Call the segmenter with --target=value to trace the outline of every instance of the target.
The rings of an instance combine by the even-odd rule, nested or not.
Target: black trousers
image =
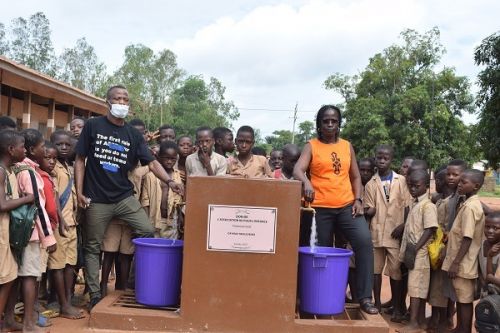
[[[363,216],[352,217],[352,204],[341,208],[315,208],[316,212],[316,226],[318,241],[318,246],[333,247],[334,233],[335,229],[340,230],[351,245],[354,251],[356,263],[356,273],[357,299],[360,300],[372,297],[374,262],[373,245],[370,230]]]

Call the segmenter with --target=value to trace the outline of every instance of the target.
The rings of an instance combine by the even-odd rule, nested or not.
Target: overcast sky
[[[158,51],[167,47],[177,53],[179,65],[190,74],[201,74],[207,79],[211,76],[218,78],[227,87],[226,96],[240,108],[241,116],[234,127],[246,124],[259,128],[264,135],[270,135],[274,129],[292,129],[293,107],[298,103],[298,122],[313,120],[315,111],[323,104],[343,102],[338,97],[323,88],[323,82],[332,73],[356,74],[364,69],[370,57],[392,44],[400,42],[399,33],[408,27],[423,33],[436,25],[440,30],[442,43],[448,49],[441,64],[455,67],[458,75],[466,75],[475,83],[478,70],[473,61],[473,51],[482,39],[500,29],[500,0],[455,1],[451,0],[377,1],[367,0],[305,1],[250,0],[174,1],[88,0],[84,1],[26,0],[11,2],[0,10],[0,21],[8,27],[14,18],[21,16],[26,18],[38,11],[43,11],[51,22],[52,38],[57,55],[66,47],[73,47],[78,38],[85,37],[95,48],[99,58],[107,64],[110,73],[122,63],[124,47],[132,43],[141,43]],[[474,122],[475,116],[466,116],[465,121]]]

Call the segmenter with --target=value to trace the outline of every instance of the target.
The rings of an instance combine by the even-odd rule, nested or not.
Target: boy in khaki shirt
[[[446,330],[447,326],[447,313],[448,299],[443,291],[445,283],[445,279],[447,279],[447,274],[448,273],[439,268],[431,271],[431,275],[428,300],[429,303],[432,307],[432,316],[429,325],[429,329],[436,330],[439,332]],[[443,169],[435,171],[435,181],[436,193],[433,194],[432,200],[435,204],[437,209],[438,225],[445,232],[448,219],[448,204],[450,195],[454,192],[447,184],[446,179],[447,168],[446,165]],[[442,256],[441,261],[445,258]]]
[[[425,328],[426,321],[425,314],[425,305],[428,294],[430,281],[430,264],[428,250],[428,245],[438,226],[437,217],[437,211],[435,206],[428,197],[427,192],[429,185],[430,178],[427,172],[423,170],[416,170],[411,172],[407,179],[408,188],[414,201],[409,212],[402,239],[399,257],[400,262],[404,262],[409,271],[408,276],[408,294],[410,297],[410,323],[399,332],[409,332]]]
[[[472,324],[475,281],[478,276],[478,257],[482,241],[485,217],[481,203],[477,194],[484,181],[484,177],[483,173],[477,170],[470,169],[463,172],[458,183],[458,194],[465,197],[465,202],[459,205],[457,215],[449,232],[445,258],[442,267],[443,270],[448,272],[448,276],[452,279],[452,284],[456,294],[457,300],[457,326],[454,332],[471,332]]]
[[[387,268],[390,277],[392,300],[394,311],[391,320],[400,323],[404,314],[402,307],[402,278],[399,259],[399,240],[392,237],[393,230],[404,222],[404,210],[410,201],[410,195],[408,191],[405,178],[391,170],[394,151],[392,147],[387,145],[381,145],[376,148],[376,158],[375,162],[378,170],[377,174],[366,184],[364,200],[365,214],[367,221],[371,219],[370,226],[374,249],[374,292],[375,304],[380,310],[381,306],[380,298],[382,281],[382,273],[387,260]]]
[[[254,143],[254,131],[252,127],[248,126],[243,126],[238,129],[235,141],[238,154],[236,158],[232,159],[228,165],[228,172],[230,175],[248,178],[267,178],[272,177],[272,172],[266,157],[252,154],[252,150]]]
[[[155,237],[170,239],[182,239],[181,228],[181,223],[183,215],[181,211],[183,197],[175,192],[171,191],[169,187],[153,175],[148,175],[144,181],[141,202],[155,228]],[[182,183],[180,171],[175,168],[179,153],[178,146],[172,142],[161,142],[158,154],[158,160],[173,181],[178,183]]]
[[[57,292],[59,304],[61,305],[61,316],[72,319],[78,319],[84,317],[81,311],[71,306],[70,302],[71,298],[74,275],[74,268],[77,262],[77,237],[75,212],[77,207],[75,186],[73,177],[66,162],[69,156],[71,149],[71,133],[63,131],[56,131],[51,136],[51,141],[57,150],[57,161],[53,171],[55,188],[58,195],[60,212],[60,219],[63,226],[64,224],[64,235],[60,234],[59,229],[54,230],[54,234],[57,244],[57,250],[49,254],[48,263],[48,269],[52,270],[53,281]]]

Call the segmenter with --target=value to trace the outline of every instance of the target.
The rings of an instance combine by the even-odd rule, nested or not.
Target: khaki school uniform
[[[161,186],[161,182],[152,172],[148,172],[145,176],[142,185],[141,195],[140,202],[142,207],[148,208],[148,218],[152,225],[155,229],[159,228],[159,224],[161,217],[161,212],[160,207],[162,191]]]
[[[208,176],[207,170],[204,167],[199,158],[198,152],[195,152],[187,157],[185,165],[186,169],[187,176]],[[210,163],[213,172],[215,176],[224,176],[227,171],[227,162],[225,157],[213,151],[210,156]]]
[[[455,290],[457,301],[460,303],[472,303],[474,299],[474,294],[475,280],[478,276],[478,258],[482,243],[485,218],[481,203],[477,195],[471,195],[458,209],[457,215],[453,223],[453,225],[448,235],[447,253],[442,266],[443,271],[448,271],[457,255],[462,243],[464,236],[472,240],[469,249],[458,266],[457,278],[453,279],[452,283]]]
[[[436,307],[446,307],[448,303],[448,296],[447,298],[444,292],[445,286],[445,281],[448,279],[447,272],[444,272],[441,268],[436,270],[431,270],[431,276],[430,283],[429,296],[428,300],[430,305]],[[438,222],[439,228],[440,226],[445,233],[448,219],[448,207],[449,197],[442,199],[438,199],[435,205],[437,209]]]
[[[248,162],[244,166],[238,158],[234,158],[228,166],[228,173],[233,176],[238,176],[248,178],[267,178],[272,177],[272,172],[266,157],[258,155],[252,155]]]
[[[375,174],[368,182],[365,187],[364,198],[364,208],[375,208],[376,212],[371,220],[370,227],[374,249],[374,274],[382,274],[386,260],[387,260],[387,270],[391,278],[395,280],[402,280],[399,258],[399,251],[400,245],[399,241],[391,237],[391,234],[396,227],[404,222],[404,209],[412,201],[406,183],[405,177],[394,172],[389,192],[389,200],[387,200],[383,185],[379,175]]]
[[[53,178],[56,192],[60,198],[70,185],[71,188],[69,197],[64,207],[60,207],[62,216],[68,228],[65,232],[66,237],[61,236],[57,227],[54,233],[57,244],[57,250],[49,254],[48,261],[48,269],[63,269],[67,265],[76,265],[77,261],[77,238],[75,212],[76,214],[77,205],[76,192],[72,175],[67,165],[57,161],[56,165],[53,171]]]
[[[431,201],[426,194],[417,198],[417,202],[413,203],[409,212],[402,240],[399,259],[402,262],[408,244],[417,244],[426,229],[438,227],[437,214],[436,206]],[[430,240],[417,251],[414,268],[408,271],[408,294],[410,297],[427,299],[429,290],[430,280],[430,264],[428,250],[428,245],[433,239],[428,239]]]
[[[484,250],[488,240],[484,240],[482,245],[478,259],[479,263],[479,273],[481,277],[484,284],[486,283],[487,272],[487,268],[488,252]],[[492,257],[492,266],[495,278],[500,278],[500,254],[495,255],[497,256]],[[487,296],[488,292],[486,286],[482,284],[481,298]],[[494,289],[498,293],[500,293],[500,287],[489,283],[489,287]]]
[[[148,173],[145,178],[143,185],[141,200],[141,206],[149,208],[149,219],[155,229],[155,237],[170,239],[179,239],[178,225],[177,206],[183,202],[182,197],[178,194],[174,192],[169,187],[168,192],[167,211],[168,217],[164,219],[161,215],[162,186],[162,182],[151,173]],[[177,183],[182,183],[182,176],[180,171],[175,168],[171,176],[172,176],[172,180]]]
[[[14,280],[17,278],[18,266],[12,254],[9,241],[9,230],[10,216],[9,212],[1,212],[0,215],[0,285]],[[6,180],[4,186],[6,192],[7,190],[7,183],[9,183],[13,194],[7,199],[18,199],[18,192],[17,179],[14,173],[4,170]]]
[[[128,255],[133,254],[135,249],[133,242],[132,244],[133,231],[131,227],[119,219],[112,219],[108,225],[105,232],[101,248],[102,251],[107,252],[117,252]],[[149,170],[149,166],[138,166],[130,172],[128,177],[134,188],[134,196],[138,199],[140,198],[143,179],[146,174]]]

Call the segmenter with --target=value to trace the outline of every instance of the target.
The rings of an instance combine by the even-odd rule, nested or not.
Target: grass
[[[495,187],[495,191],[493,192],[480,191],[478,194],[482,197],[489,197],[500,198],[500,185],[496,185]]]

